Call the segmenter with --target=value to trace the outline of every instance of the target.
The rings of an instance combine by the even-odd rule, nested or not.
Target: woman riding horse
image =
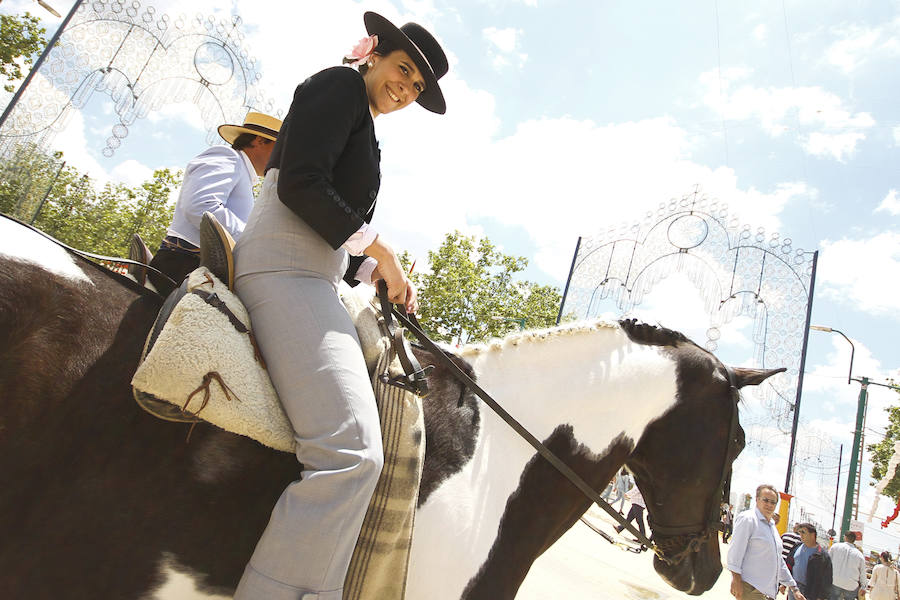
[[[363,40],[349,59],[360,71],[338,66],[317,73],[299,85],[269,162],[263,188],[235,250],[236,292],[248,309],[273,384],[294,429],[302,477],[285,488],[238,586],[235,598],[317,598],[339,600],[348,564],[383,463],[380,428],[375,399],[354,326],[336,291],[341,278],[367,282],[384,278],[390,299],[415,312],[416,294],[391,247],[370,225],[380,182],[380,156],[374,132],[374,117],[402,109],[415,101],[432,112],[443,113],[446,106],[437,80],[447,72],[447,60],[438,42],[422,27],[412,22],[398,28],[378,14],[367,12],[363,18],[370,37]]]

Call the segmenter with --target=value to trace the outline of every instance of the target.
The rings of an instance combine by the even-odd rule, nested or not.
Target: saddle
[[[210,213],[204,213],[201,223],[201,266],[193,272],[166,299],[149,333],[132,385],[135,401],[148,413],[168,421],[190,423],[206,420],[227,430],[251,437],[276,449],[292,451],[293,433],[270,381],[250,325],[249,314],[232,290],[234,278],[233,239]],[[356,292],[342,296],[342,300],[355,324],[370,376],[375,375],[376,365],[384,353],[391,351],[390,367],[377,374],[381,382],[421,395],[427,393],[427,369],[421,369],[400,329],[382,319],[376,303],[364,300]]]

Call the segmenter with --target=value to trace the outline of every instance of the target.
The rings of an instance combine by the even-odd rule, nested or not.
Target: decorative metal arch
[[[648,212],[642,221],[609,229],[597,236],[580,238],[573,261],[559,316],[572,314],[579,318],[595,318],[601,311],[600,300],[611,299],[623,314],[639,304],[656,284],[673,272],[683,273],[699,289],[710,323],[705,344],[711,352],[717,349],[721,326],[741,314],[753,318],[753,362],[757,367],[786,366],[788,376],[770,379],[759,394],[765,408],[783,432],[791,432],[795,402],[802,385],[801,373],[812,294],[817,253],[793,248],[791,240],[774,233],[767,235],[763,229],[739,224],[737,219],[729,216],[727,205],[715,199],[708,199],[697,187],[692,193],[659,205],[658,210]]]
[[[80,5],[39,67],[36,78],[30,79],[0,129],[0,157],[8,156],[15,147],[26,144],[45,149],[56,134],[63,129],[73,109],[82,109],[96,91],[112,98],[119,123],[112,126],[102,154],[111,157],[127,135],[130,124],[167,104],[190,101],[199,107],[209,143],[217,142],[216,127],[223,122],[241,122],[250,109],[275,114],[272,100],[265,98],[258,88],[261,77],[256,60],[250,57],[243,43],[244,35],[239,29],[242,20],[236,15],[228,21],[197,15],[190,20],[180,15],[173,20],[166,14],[157,15],[156,9],[137,0],[94,0]]]

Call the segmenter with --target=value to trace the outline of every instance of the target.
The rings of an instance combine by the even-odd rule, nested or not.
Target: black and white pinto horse
[[[0,521],[0,595],[5,598],[131,599],[166,596],[174,581],[188,582],[199,597],[231,594],[284,486],[299,475],[295,457],[207,425],[199,425],[186,443],[187,425],[167,423],[144,413],[131,399],[129,383],[161,299],[68,252],[27,228],[0,217]],[[771,372],[735,368],[733,379],[719,360],[674,331],[630,322],[584,324],[515,335],[487,345],[461,349],[455,360],[512,414],[595,489],[602,489],[623,463],[633,472],[645,499],[661,555],[654,556],[655,569],[673,587],[695,595],[710,589],[722,569],[714,521],[724,476],[743,445],[743,432],[735,425],[738,387],[761,383]],[[591,502],[438,364],[425,402],[426,458],[413,542],[407,597],[413,599],[512,599],[534,561],[580,518]],[[430,354],[416,350],[422,365],[435,363]]]

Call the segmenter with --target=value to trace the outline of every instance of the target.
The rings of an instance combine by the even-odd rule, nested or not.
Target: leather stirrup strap
[[[409,344],[404,335],[404,328],[395,326],[392,314],[393,306],[387,296],[387,286],[383,279],[377,282],[378,295],[385,324],[394,350],[406,375],[400,383],[396,379],[385,381],[415,392],[418,396],[424,396],[428,391],[427,377],[433,367],[429,366],[423,369],[413,353]]]

